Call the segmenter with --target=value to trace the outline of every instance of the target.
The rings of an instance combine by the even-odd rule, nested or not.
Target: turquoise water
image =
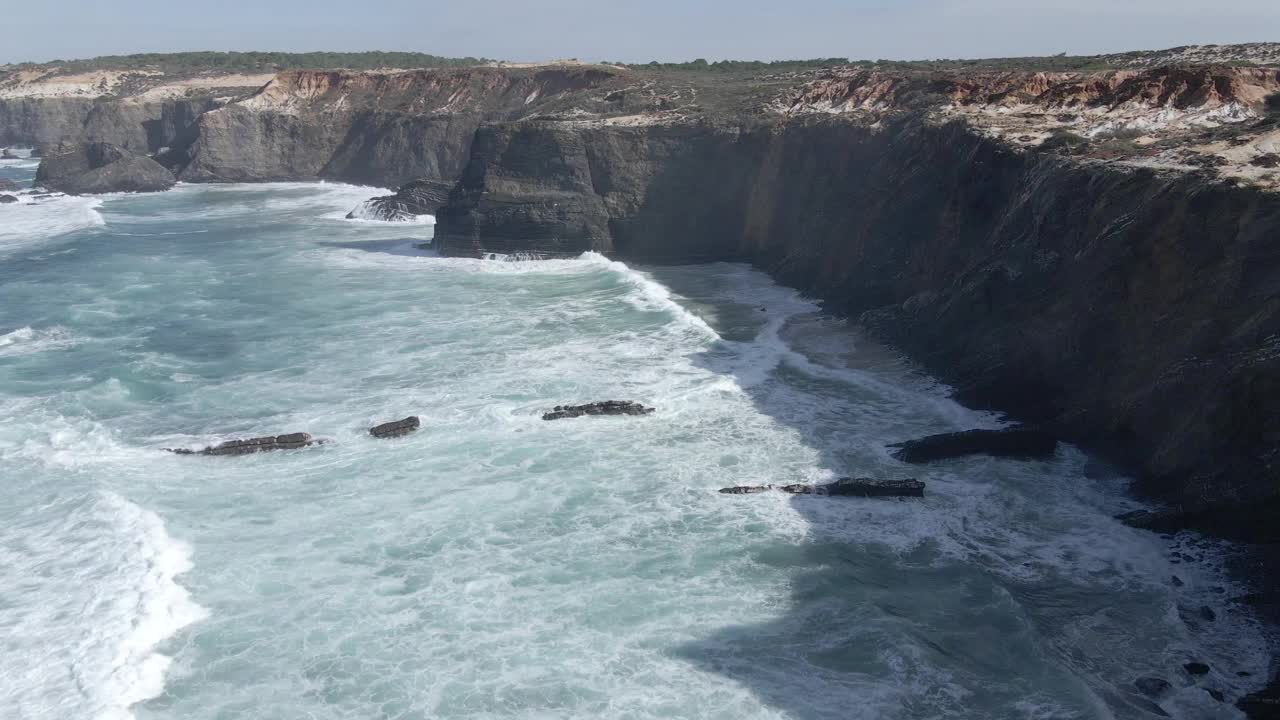
[[[1110,515],[1131,508],[1122,478],[1086,477],[1086,456],[1067,446],[1050,462],[973,459],[920,468],[894,462],[883,443],[1000,420],[953,405],[939,386],[785,288],[738,264],[639,270],[595,256],[539,263],[442,259],[418,248],[430,227],[343,221],[345,212],[379,191],[340,185],[183,186],[162,195],[32,199],[0,210],[0,717],[29,718],[1146,718],[1129,683],[1140,675],[1162,675],[1176,687],[1161,705],[1176,717],[1238,717],[1204,688],[1239,696],[1262,680],[1267,654],[1254,623],[1223,599],[1237,592],[1217,567],[1224,548],[1186,538],[1170,541],[1122,527]],[[925,479],[929,497],[913,502],[718,495],[724,485],[822,481],[848,474]],[[237,458],[173,456],[161,448],[203,446],[226,438],[304,430],[331,441],[318,449]],[[543,422],[538,415],[555,404],[616,398],[657,406],[653,416]],[[422,430],[401,440],[372,440],[368,426],[410,414],[422,416]],[[8,162],[0,173],[29,180],[35,163]],[[1194,681],[1180,667],[1194,658],[1215,668]],[[1212,624],[1187,611],[1208,603],[1218,612]]]

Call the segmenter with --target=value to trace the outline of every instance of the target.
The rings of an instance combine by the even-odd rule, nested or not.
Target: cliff
[[[300,71],[281,74],[254,95],[204,115],[180,178],[193,182],[287,180],[326,178],[381,185],[399,185],[412,179],[455,180],[468,160],[471,141],[481,123],[531,116],[569,95],[581,94],[613,79],[613,74],[589,67],[554,67],[524,71],[481,68],[373,73],[322,72]]]
[[[1196,527],[1247,540],[1276,541],[1280,486],[1275,449],[1280,438],[1280,257],[1270,245],[1280,228],[1280,201],[1274,172],[1246,162],[1176,163],[1160,152],[1214,156],[1224,148],[1245,148],[1259,158],[1276,126],[1265,105],[1277,88],[1277,71],[1249,68],[1169,68],[1093,75],[1029,73],[895,75],[861,69],[834,71],[774,97],[773,110],[727,121],[711,116],[524,120],[481,127],[451,201],[436,214],[441,251],[457,254],[492,252],[562,255],[594,250],[635,261],[684,262],[726,259],[748,261],[854,317],[954,386],[967,404],[1003,410],[1109,455],[1138,473],[1145,492],[1181,508]],[[1129,125],[1152,142],[1132,143],[1097,130]],[[1050,141],[1061,127],[1073,128],[1081,142],[1067,146]],[[1038,139],[1010,139],[1010,127],[1036,128]]]

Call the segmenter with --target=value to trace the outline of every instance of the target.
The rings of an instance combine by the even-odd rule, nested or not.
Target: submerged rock
[[[722,488],[718,491],[723,494],[753,494],[765,492],[774,488],[770,485],[762,486],[739,486]]]
[[[552,420],[578,417],[586,415],[643,415],[653,413],[655,408],[647,407],[637,402],[609,400],[574,406],[556,406],[552,411],[542,415],[542,420]]]
[[[15,203],[19,202],[18,198],[14,196],[5,194],[0,194],[0,204],[4,204]]]
[[[1006,457],[1050,457],[1056,450],[1057,440],[1044,432],[1026,428],[1010,428],[998,430],[986,430],[980,429],[934,435],[888,445],[892,448],[899,448],[893,454],[896,459],[911,463],[922,463],[976,454],[983,454]]]
[[[118,192],[155,192],[167,190],[177,181],[171,172],[150,158],[136,154],[114,145],[99,142],[81,145],[59,151],[42,159],[35,180],[37,185],[71,194],[88,194]]]
[[[366,201],[346,215],[347,219],[361,219],[398,222],[416,222],[421,216],[431,215],[447,201],[452,184],[435,180],[419,179],[403,185],[392,195],[376,197]]]
[[[380,424],[369,429],[371,435],[377,438],[389,438],[402,436],[416,431],[420,426],[420,420],[418,416],[410,416],[403,419]]]
[[[1142,677],[1134,680],[1134,686],[1146,696],[1154,698],[1160,697],[1172,689],[1172,685],[1167,681],[1163,679],[1154,677]]]
[[[1184,664],[1184,668],[1190,675],[1207,675],[1210,671],[1210,666],[1207,664],[1199,662],[1191,662]]]
[[[267,436],[244,439],[231,440],[199,450],[183,449],[166,449],[176,454],[189,455],[193,454],[218,456],[227,455],[241,455],[278,450],[298,449],[322,443],[314,439],[309,433],[300,432],[273,436]]]

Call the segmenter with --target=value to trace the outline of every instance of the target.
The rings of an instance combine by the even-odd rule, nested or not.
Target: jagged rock
[[[641,415],[653,413],[655,409],[635,402],[610,400],[574,406],[556,406],[552,411],[542,415],[542,420],[552,420],[578,417],[586,415]]]
[[[739,486],[722,488],[718,491],[723,494],[750,494],[763,493],[774,488],[770,485],[762,486]]]
[[[21,189],[16,182],[7,178],[0,178],[0,191],[17,191]]]
[[[882,480],[866,478],[843,478],[834,482],[822,485],[794,484],[779,488],[784,492],[795,494],[809,494],[825,496],[882,497],[923,497],[925,486],[923,482],[914,479],[894,480]]]
[[[1215,700],[1219,702],[1225,702],[1225,695],[1219,690],[1211,688],[1205,688],[1206,692]]]
[[[1167,681],[1163,679],[1154,677],[1141,677],[1134,681],[1134,686],[1146,696],[1154,698],[1160,697],[1172,689],[1172,685]]]
[[[346,215],[347,219],[361,219],[400,222],[412,222],[421,216],[431,215],[447,201],[452,183],[437,180],[419,179],[403,185],[392,195],[376,197],[366,201]]]
[[[5,194],[0,194],[0,204],[4,204],[15,203],[19,202],[18,198],[14,196]]]
[[[72,194],[84,194],[118,192],[156,192],[170,189],[177,181],[171,172],[152,159],[110,144],[98,142],[60,150],[43,158],[37,172],[35,183],[46,188]]]
[[[1210,671],[1210,666],[1207,664],[1199,662],[1191,662],[1184,664],[1184,668],[1190,675],[1207,675]]]
[[[1262,690],[1247,696],[1239,700],[1235,705],[1251,720],[1280,720],[1280,680],[1274,680]]]
[[[384,423],[371,428],[369,431],[372,436],[379,438],[389,438],[402,436],[416,431],[420,426],[420,420],[418,416],[410,416],[400,420]]]
[[[976,454],[982,454],[1011,457],[1044,457],[1052,455],[1056,451],[1057,442],[1055,438],[1040,431],[1024,428],[1011,428],[998,430],[971,430],[953,433],[945,433],[893,444],[887,447],[898,448],[893,454],[897,459],[912,463],[922,463]]]
[[[298,449],[322,443],[307,433],[301,432],[272,436],[267,436],[227,441],[201,450],[179,449],[167,449],[175,454],[190,455],[194,454],[215,456],[251,454],[261,452],[279,450]]]

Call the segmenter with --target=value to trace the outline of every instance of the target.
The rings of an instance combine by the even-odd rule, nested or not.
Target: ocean
[[[893,460],[885,443],[970,427],[1001,427],[1001,417],[957,406],[940,384],[814,303],[743,264],[636,268],[592,254],[554,262],[440,258],[428,248],[432,226],[345,220],[345,213],[382,190],[331,183],[181,186],[163,194],[30,198],[0,209],[0,717],[36,719],[675,718],[1142,718],[1152,707],[1132,681],[1160,676],[1173,687],[1156,701],[1175,718],[1241,718],[1207,690],[1235,699],[1265,683],[1268,653],[1259,625],[1231,598],[1244,592],[1222,569],[1231,547],[1194,536],[1163,537],[1125,527],[1112,516],[1137,507],[1123,478],[1068,445],[1044,461],[977,457],[916,467]],[[926,481],[923,501],[719,494],[723,486],[823,482],[847,475]],[[327,440],[321,447],[241,457],[180,456],[164,448],[199,448],[227,439],[298,431]],[[551,406],[608,399],[637,400],[658,409],[650,416],[541,420]],[[413,414],[423,427],[403,439],[372,439],[369,426]],[[31,183],[35,160],[0,161],[0,176]],[[1206,661],[1211,673],[1192,677],[1181,666]]]

